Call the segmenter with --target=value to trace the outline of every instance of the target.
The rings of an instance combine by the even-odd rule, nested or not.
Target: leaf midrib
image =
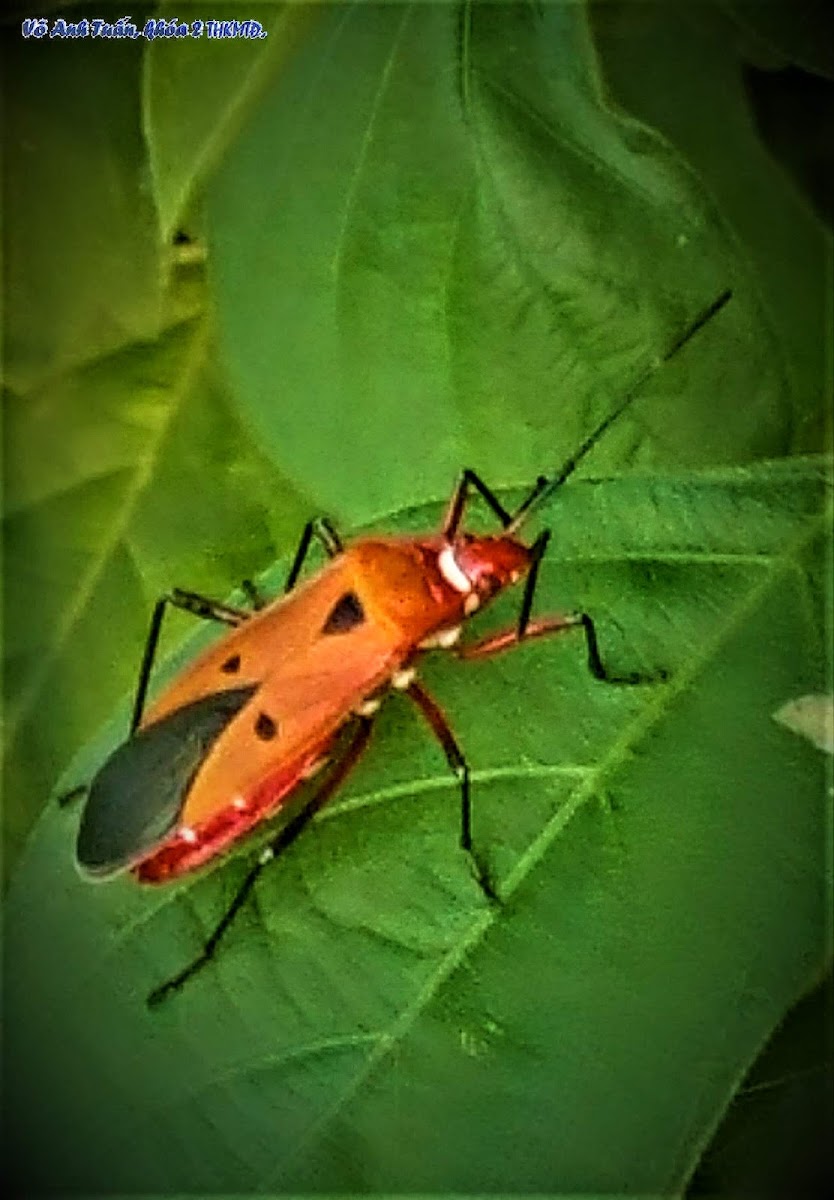
[[[502,882],[502,895],[511,896],[545,854],[554,840],[623,762],[630,758],[633,747],[659,722],[673,702],[689,687],[711,660],[722,643],[756,607],[767,590],[784,575],[798,570],[801,585],[807,586],[800,567],[802,552],[830,522],[831,513],[825,512],[807,521],[806,526],[772,562],[772,568],[730,611],[727,619],[674,679],[660,689],[660,695],[639,712],[585,780],[572,792]],[[440,961],[412,1002],[405,1007],[386,1033],[381,1033],[379,1039],[352,1081],[299,1141],[294,1153],[274,1172],[258,1181],[258,1188],[273,1190],[284,1172],[305,1155],[320,1133],[351,1100],[381,1062],[407,1034],[446,981],[488,931],[497,918],[491,909],[481,913]]]

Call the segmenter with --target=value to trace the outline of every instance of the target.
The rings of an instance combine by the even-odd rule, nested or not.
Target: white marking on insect
[[[520,577],[521,573],[519,570],[513,570],[510,574],[510,583],[513,584],[517,583]]]
[[[439,648],[448,648],[453,645],[459,640],[461,632],[461,626],[456,626],[441,630],[431,635],[420,642],[418,648],[425,650]]]
[[[456,626],[440,631],[437,635],[437,643],[440,648],[449,648],[457,643],[461,634],[461,626]]]
[[[447,545],[440,552],[438,556],[438,566],[442,576],[454,589],[462,594],[472,593],[472,583],[456,561],[452,545]]]
[[[308,762],[302,769],[300,773],[300,779],[306,780],[312,777],[316,774],[324,767],[328,760],[325,756]]]
[[[179,836],[181,840],[189,844],[195,844],[198,840],[198,835],[194,829],[186,826],[179,831]]]
[[[468,615],[470,615],[476,611],[480,606],[480,599],[476,593],[471,592],[467,596],[464,602],[464,612]]]
[[[241,796],[236,796],[232,802],[232,806],[239,811],[245,810],[248,806],[245,798]]]
[[[370,699],[357,706],[356,711],[357,715],[364,716],[372,716],[377,712],[381,704],[381,699]]]
[[[394,688],[400,690],[405,690],[410,686],[416,675],[416,670],[414,667],[394,672],[391,679],[391,683]]]

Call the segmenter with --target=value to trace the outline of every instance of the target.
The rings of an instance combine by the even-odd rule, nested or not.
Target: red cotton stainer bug
[[[369,536],[345,545],[327,520],[310,521],[305,528],[282,597],[262,607],[250,584],[251,612],[175,589],[155,606],[141,667],[129,738],[105,762],[90,785],[77,839],[77,861],[82,874],[99,880],[129,869],[141,883],[164,883],[204,866],[267,818],[284,816],[284,822],[250,868],[230,906],[195,959],[150,994],[148,1002],[155,1005],[207,963],[268,862],[293,841],[344,780],[367,746],[376,710],[388,688],[402,689],[414,702],[440,744],[461,788],[461,843],[484,895],[497,901],[495,890],[473,845],[469,766],[441,709],[416,678],[416,662],[425,650],[451,648],[460,659],[485,658],[533,638],[580,627],[584,633],[589,669],[597,679],[613,683],[649,682],[645,675],[613,676],[603,665],[593,620],[587,613],[531,617],[537,575],[550,533],[544,532],[528,547],[516,535],[531,512],[569,477],[608,427],[624,412],[651,373],[671,357],[730,299],[726,291],[698,316],[665,353],[648,366],[630,390],[554,477],[540,478],[518,509],[511,514],[472,470],[462,471],[439,532],[420,537]],[[206,649],[145,709],[145,698],[163,617],[168,604],[231,627],[230,632]],[[525,579],[516,625],[467,645],[459,642],[463,622],[505,588]],[[460,529],[471,489],[479,493],[502,527],[494,536],[474,536]],[[330,560],[316,575],[295,586],[313,537],[321,542]],[[326,766],[328,772],[303,806],[293,803],[301,783]]]

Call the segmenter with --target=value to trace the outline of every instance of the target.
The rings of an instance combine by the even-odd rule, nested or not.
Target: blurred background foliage
[[[4,19],[4,869],[10,873],[60,774],[132,685],[152,600],[173,583],[218,596],[288,551],[305,516],[323,509],[349,527],[443,495],[461,464],[473,465],[498,488],[523,484],[564,458],[650,356],[725,285],[735,296],[703,353],[683,356],[651,382],[645,400],[597,450],[593,470],[701,468],[829,450],[833,27],[826,4],[622,0],[617,3],[182,4],[133,12],[137,26],[152,12],[181,18],[258,17],[270,35],[258,41],[23,41],[20,8]],[[692,1185],[701,1192],[781,1194],[799,1171],[826,1173],[814,1130],[830,1068],[830,989],[820,988],[786,1025],[742,1087]],[[90,16],[86,5],[46,5],[42,15]]]

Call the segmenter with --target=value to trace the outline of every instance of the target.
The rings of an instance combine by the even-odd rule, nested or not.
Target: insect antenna
[[[581,462],[609,428],[622,414],[639,394],[650,377],[681,350],[724,306],[731,299],[732,291],[728,289],[723,292],[686,327],[664,353],[654,358],[643,370],[625,395],[588,436],[579,448],[566,461],[557,473],[549,478],[542,476],[514,514],[505,532],[509,534],[515,533],[533,509],[537,507],[570,477]]]

